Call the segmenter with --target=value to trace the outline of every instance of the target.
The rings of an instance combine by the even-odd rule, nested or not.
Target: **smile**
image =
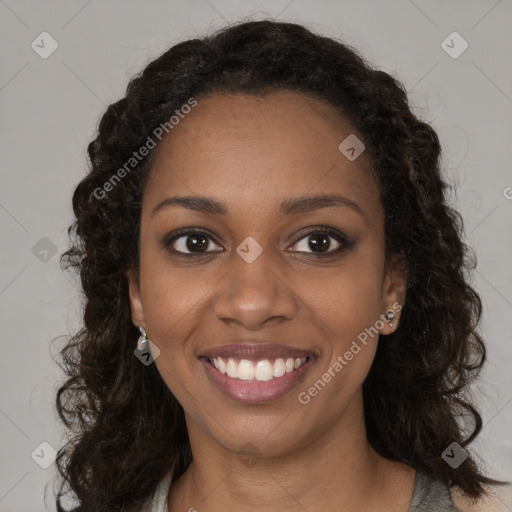
[[[248,344],[244,343],[213,348],[207,351],[198,358],[204,369],[209,380],[217,390],[229,398],[237,402],[247,404],[259,404],[275,401],[285,396],[303,380],[306,374],[316,361],[318,357],[310,351],[279,345],[261,343],[255,344]]]
[[[209,360],[212,365],[223,374],[233,379],[238,379],[248,381],[254,380],[264,382],[283,377],[285,374],[290,373],[299,368],[308,361],[308,357],[298,358],[278,358],[274,360],[264,359],[257,361],[253,361],[245,359],[226,358],[219,357]]]

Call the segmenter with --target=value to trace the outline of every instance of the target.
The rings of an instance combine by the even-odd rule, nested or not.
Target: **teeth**
[[[220,372],[224,374],[225,374],[227,370],[225,362],[221,359],[223,358],[217,358],[215,361],[215,365]]]
[[[280,358],[274,362],[273,369],[273,375],[275,378],[283,376],[286,372],[286,367],[284,359]]]
[[[238,378],[238,367],[237,363],[234,360],[230,359],[228,360],[227,369],[227,375],[232,378]]]
[[[242,380],[254,380],[255,376],[255,368],[252,362],[248,360],[241,360],[238,366],[238,378]]]
[[[268,359],[267,360],[259,361],[256,365],[254,373],[255,379],[261,381],[268,381],[273,379],[273,366]]]
[[[227,374],[230,378],[237,378],[241,380],[246,380],[269,381],[281,377],[287,373],[290,373],[301,366],[306,362],[307,358],[279,358],[275,360],[273,364],[267,359],[256,361],[252,361],[243,359],[238,363],[236,359],[231,358],[227,359],[227,363],[222,357],[218,357],[211,360],[212,364],[223,374]]]

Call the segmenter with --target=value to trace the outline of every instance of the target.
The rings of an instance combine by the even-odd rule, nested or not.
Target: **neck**
[[[187,422],[192,451],[194,460],[181,478],[170,487],[169,510],[202,510],[215,511],[236,510],[241,512],[275,510],[290,512],[325,510],[387,510],[382,503],[389,503],[396,510],[407,511],[414,484],[414,471],[401,464],[384,459],[377,454],[367,441],[363,415],[354,408],[338,422],[297,450],[275,456],[250,457],[237,454],[222,447],[188,417]]]

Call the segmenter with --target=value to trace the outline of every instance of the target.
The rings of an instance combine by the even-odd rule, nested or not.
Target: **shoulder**
[[[486,488],[486,493],[480,498],[476,500],[468,497],[456,486],[450,489],[450,493],[453,504],[462,512],[507,512],[511,509],[506,504],[512,503],[512,487],[509,485],[502,487],[495,486]]]

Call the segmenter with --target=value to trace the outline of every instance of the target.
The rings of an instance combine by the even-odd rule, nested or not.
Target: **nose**
[[[219,284],[220,289],[213,299],[213,311],[216,318],[228,324],[237,324],[249,330],[258,330],[271,324],[283,322],[295,318],[300,306],[300,302],[293,291],[293,286],[287,273],[279,270],[279,265],[275,262],[271,264],[265,250],[257,259],[249,263],[236,254],[234,255],[231,269]]]

